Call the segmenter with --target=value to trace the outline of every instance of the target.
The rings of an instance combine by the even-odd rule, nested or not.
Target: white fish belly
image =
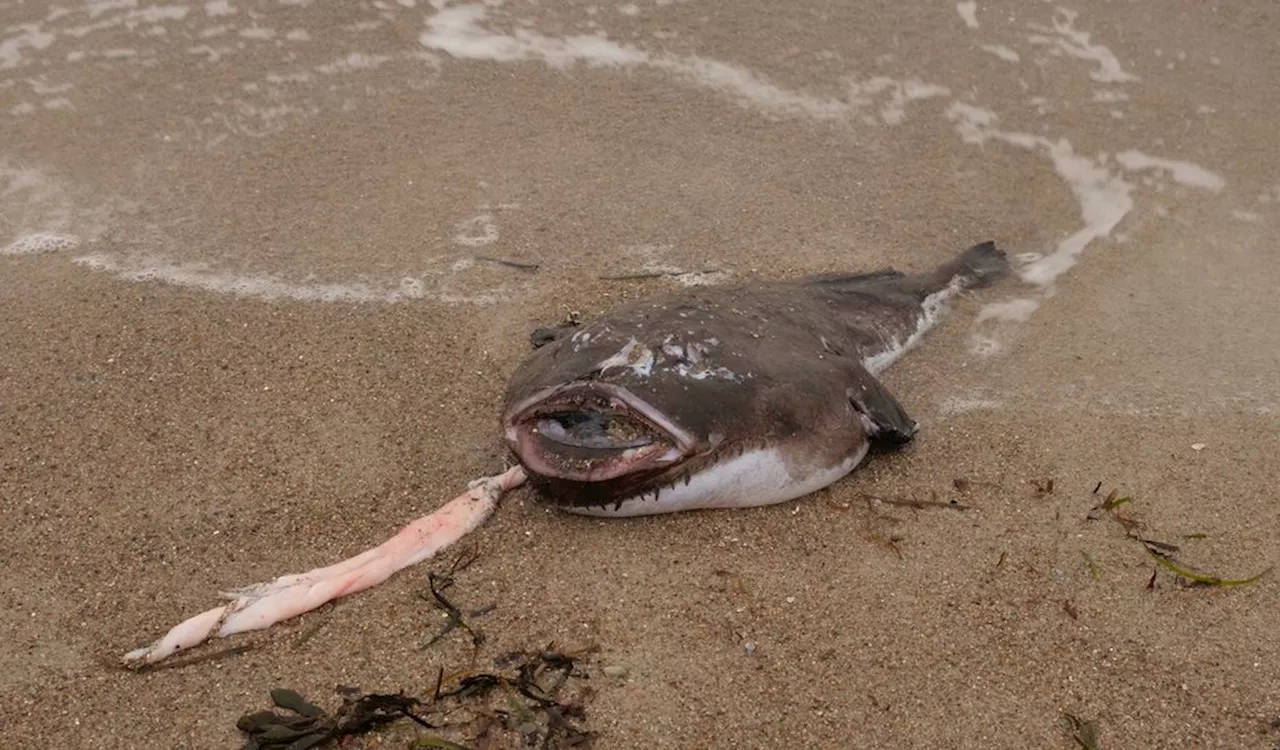
[[[577,507],[564,509],[576,514],[606,517],[627,517],[659,514],[688,510],[718,508],[747,508],[774,504],[798,498],[824,488],[850,473],[864,459],[870,444],[865,442],[859,449],[834,466],[809,472],[799,477],[792,476],[785,459],[777,447],[751,451],[714,465],[694,475],[687,484],[683,482],[624,501],[619,508],[614,502],[605,507]]]

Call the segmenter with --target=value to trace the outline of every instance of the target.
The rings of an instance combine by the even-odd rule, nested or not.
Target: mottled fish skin
[[[915,342],[934,321],[947,298],[960,290],[985,286],[1009,274],[1006,255],[990,242],[973,246],[928,274],[910,275],[890,270],[854,275],[827,275],[730,287],[701,288],[620,308],[535,351],[513,374],[507,390],[503,426],[508,445],[528,472],[532,485],[552,504],[573,512],[601,515],[639,515],[709,507],[746,507],[784,501],[819,489],[847,474],[861,461],[871,442],[906,443],[915,433],[915,424],[875,375]],[[569,458],[535,426],[531,413],[568,403],[574,407],[624,410],[665,436],[643,452],[609,454],[609,460]]]

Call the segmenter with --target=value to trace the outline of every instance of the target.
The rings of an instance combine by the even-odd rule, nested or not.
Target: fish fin
[[[987,286],[1008,276],[1011,272],[1011,266],[1005,252],[996,246],[993,241],[987,241],[972,246],[958,254],[955,258],[939,267],[933,274],[933,285],[939,288],[946,287],[957,280],[963,288],[979,288]]]
[[[868,435],[874,442],[887,445],[902,445],[912,441],[918,429],[918,425],[906,412],[903,406],[882,383],[864,369],[855,385],[848,390],[849,400],[862,421]]]
[[[821,274],[803,278],[803,284],[827,288],[838,292],[853,293],[872,288],[888,288],[922,297],[932,294],[958,281],[961,287],[966,289],[986,287],[1008,276],[1012,269],[1004,251],[991,240],[973,245],[930,273],[909,276],[892,268],[857,274]]]
[[[839,288],[844,287],[850,287],[854,288],[877,282],[887,281],[904,277],[904,272],[889,268],[866,273],[852,274],[840,274],[832,273],[809,276],[803,280],[805,284]]]

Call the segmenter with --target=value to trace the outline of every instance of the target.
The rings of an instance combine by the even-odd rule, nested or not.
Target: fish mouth
[[[695,439],[655,408],[625,388],[595,381],[576,381],[546,389],[513,405],[503,417],[504,435],[510,448],[529,471],[545,478],[579,482],[603,482],[625,476],[666,469],[693,454]]]

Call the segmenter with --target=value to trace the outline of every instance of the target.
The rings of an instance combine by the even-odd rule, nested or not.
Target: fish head
[[[658,329],[645,336],[619,336],[590,329],[540,348],[519,367],[509,383],[501,428],[508,447],[551,503],[570,509],[621,503],[684,479],[714,463],[727,436],[741,431],[737,422],[751,410],[751,382],[732,375],[704,342],[695,352]]]
[[[697,451],[699,440],[669,416],[624,385],[597,379],[574,379],[541,390],[514,404],[504,417],[504,435],[510,447],[526,467],[538,475],[575,482],[605,482],[629,475],[652,473],[678,464]]]

